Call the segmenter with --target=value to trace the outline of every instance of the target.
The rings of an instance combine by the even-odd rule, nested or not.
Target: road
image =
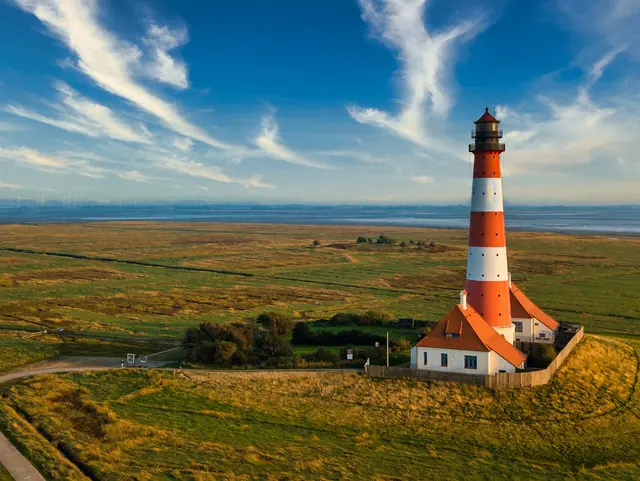
[[[16,380],[44,374],[86,371],[101,371],[121,368],[121,359],[117,358],[77,356],[70,356],[54,360],[47,360],[22,367],[10,372],[0,375],[0,384]],[[16,481],[45,481],[45,479],[25,457],[16,449],[4,435],[0,432],[0,463],[6,468]],[[354,369],[345,370],[331,369],[273,369],[271,370],[258,370],[253,372],[325,372],[344,373],[349,372],[353,373],[363,371]],[[168,365],[168,361],[147,361],[144,367],[153,368],[161,368]],[[251,373],[251,370],[238,371],[222,370],[194,370],[194,373],[226,372],[231,373]]]

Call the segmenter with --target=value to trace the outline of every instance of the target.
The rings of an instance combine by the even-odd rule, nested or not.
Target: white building
[[[512,321],[515,327],[515,340],[520,342],[543,343],[554,344],[559,324],[559,323],[544,312],[531,301],[514,283],[510,282],[510,302]]]
[[[425,369],[437,371],[447,371],[474,374],[492,375],[501,372],[513,373],[518,368],[524,368],[526,356],[516,348],[490,326],[486,322],[466,301],[466,294],[464,290],[461,294],[461,302],[454,307],[411,351],[411,367],[419,369]]]

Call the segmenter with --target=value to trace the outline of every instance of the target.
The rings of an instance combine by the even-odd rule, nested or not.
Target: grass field
[[[632,479],[640,477],[640,392],[637,388],[640,329],[640,238],[511,233],[508,239],[512,277],[535,302],[559,320],[583,323],[589,334],[549,385],[533,389],[489,390],[472,386],[371,379],[345,373],[193,373],[175,376],[170,373],[125,371],[43,376],[2,387],[0,427],[43,473],[51,480],[151,480],[355,479],[382,480],[436,478],[560,479],[565,478]],[[397,316],[436,321],[454,304],[464,283],[467,238],[464,231],[389,228],[136,222],[0,227],[0,371],[57,354],[98,355],[150,354],[178,345],[185,329],[200,323],[245,320],[269,309],[311,321],[330,317],[337,312],[379,310]],[[437,249],[355,244],[357,236],[376,237],[382,233],[399,240],[435,241]],[[44,329],[63,329],[86,336],[23,336]],[[414,330],[392,330],[391,339],[412,338]],[[296,353],[311,353],[315,346],[295,346]],[[384,335],[386,327],[367,327],[368,331]],[[174,360],[183,354],[178,351],[167,354]]]
[[[640,393],[637,386],[639,343],[587,336],[549,385],[533,389],[485,389],[476,386],[373,379],[347,373],[188,373],[188,377],[156,372],[127,370],[96,373],[41,376],[3,389],[1,426],[51,480],[99,479],[104,480],[259,480],[335,479],[382,480],[419,479],[637,479],[640,475]]]
[[[107,223],[52,225],[0,225],[0,328],[23,328],[62,327],[87,334],[177,340],[186,328],[204,321],[244,320],[266,310],[275,310],[310,320],[324,318],[341,311],[384,310],[396,316],[437,321],[451,307],[464,283],[467,238],[466,231],[338,226],[314,226],[239,224],[117,222]],[[640,239],[603,236],[578,236],[518,232],[509,234],[509,261],[514,280],[543,308],[560,320],[584,323],[588,332],[633,336],[640,336]],[[399,240],[434,240],[439,249],[360,244],[354,242],[359,235],[376,236],[383,233]],[[315,239],[321,242],[320,247],[311,247]]]

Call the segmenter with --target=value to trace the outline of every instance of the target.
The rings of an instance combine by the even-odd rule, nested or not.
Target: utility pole
[[[386,366],[389,367],[389,333],[387,330],[386,337]]]

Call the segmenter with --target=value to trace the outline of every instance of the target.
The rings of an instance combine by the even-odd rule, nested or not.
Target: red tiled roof
[[[473,123],[482,123],[499,122],[494,116],[490,114],[487,107],[484,114],[477,120]]]
[[[494,351],[512,365],[518,367],[526,360],[526,356],[492,328],[486,322],[469,304],[465,310],[459,303],[452,310],[448,312],[438,324],[421,340],[417,343],[417,347],[424,347],[488,352]],[[447,337],[447,333],[459,332],[459,337]]]
[[[559,322],[553,319],[538,307],[512,282],[510,289],[510,293],[511,311],[512,317],[519,318],[536,318],[552,331],[559,327]]]

